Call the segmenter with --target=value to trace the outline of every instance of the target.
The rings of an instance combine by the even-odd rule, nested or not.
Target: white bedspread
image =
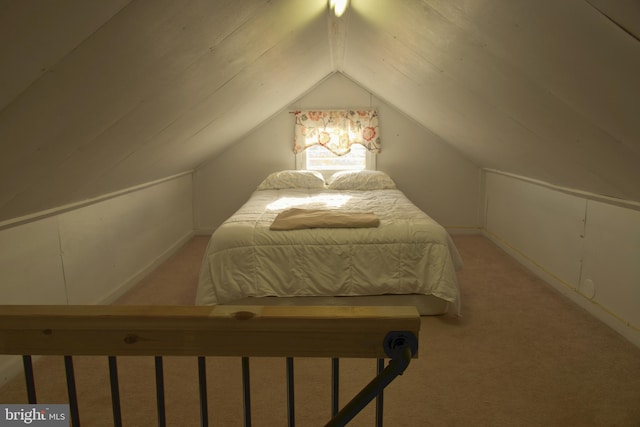
[[[431,294],[450,302],[455,312],[459,313],[460,301],[456,270],[462,268],[462,261],[447,231],[408,200],[401,191],[394,189],[367,191],[348,191],[289,189],[285,190],[263,190],[254,192],[246,204],[215,231],[210,240],[201,268],[196,303],[202,305],[223,304],[249,296],[311,296],[326,295],[339,296],[397,294]],[[381,220],[378,228],[338,228],[273,231],[268,229],[278,213],[293,207],[312,209],[338,209],[342,211],[373,212]]]

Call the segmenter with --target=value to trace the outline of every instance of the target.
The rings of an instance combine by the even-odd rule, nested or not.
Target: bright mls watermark
[[[44,404],[0,404],[0,427],[19,426],[58,427],[69,427],[70,423],[69,404],[52,404],[48,405]]]

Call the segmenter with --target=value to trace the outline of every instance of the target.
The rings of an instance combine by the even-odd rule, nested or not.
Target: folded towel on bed
[[[277,215],[270,227],[271,230],[290,230],[310,228],[355,228],[378,227],[380,223],[379,219],[374,213],[368,212],[349,212],[321,209],[309,209],[293,208],[284,211]]]

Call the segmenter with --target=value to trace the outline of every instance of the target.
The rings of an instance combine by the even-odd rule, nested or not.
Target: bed
[[[202,262],[196,299],[198,305],[230,304],[293,305],[415,305],[422,315],[460,313],[460,295],[456,273],[463,265],[460,255],[446,230],[411,202],[397,187],[388,175],[380,171],[338,172],[326,180],[319,172],[295,170],[271,173],[257,188],[246,203],[228,219],[212,234]]]

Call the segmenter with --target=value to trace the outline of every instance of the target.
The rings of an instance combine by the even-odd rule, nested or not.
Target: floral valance
[[[347,154],[351,149],[351,144],[361,144],[371,151],[377,153],[381,152],[379,135],[378,114],[376,110],[305,110],[292,112],[295,116],[294,145],[293,149],[294,153],[298,153],[313,145],[322,145],[338,156]]]

